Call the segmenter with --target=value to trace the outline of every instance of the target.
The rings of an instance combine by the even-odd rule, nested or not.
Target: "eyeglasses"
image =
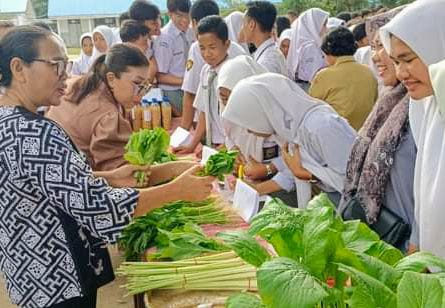
[[[52,66],[56,67],[56,71],[58,78],[61,78],[65,72],[68,64],[68,62],[64,60],[55,60],[37,59],[33,59],[29,62],[40,62],[48,64]]]
[[[134,83],[134,96],[141,97],[141,98],[147,94],[151,89],[153,86],[154,85],[148,82],[149,81],[145,81],[139,84]]]

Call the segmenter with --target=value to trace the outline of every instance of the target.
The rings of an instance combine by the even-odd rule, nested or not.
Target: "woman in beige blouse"
[[[124,108],[131,108],[135,96],[143,95],[144,83],[148,76],[148,62],[144,55],[135,48],[124,45],[116,45],[105,55],[100,56],[91,70],[87,75],[74,81],[69,91],[60,106],[51,108],[47,116],[61,125],[69,134],[79,149],[87,155],[94,170],[111,170],[127,163],[123,158],[125,146],[132,131],[131,124],[124,116]]]
[[[122,44],[118,44],[112,47],[106,54],[99,57],[88,74],[74,81],[60,105],[56,107],[52,106],[46,116],[55,121],[65,129],[76,145],[87,157],[94,171],[109,171],[127,164],[123,157],[124,153],[124,148],[132,131],[130,122],[125,118],[124,109],[132,107],[135,96],[144,96],[146,87],[145,81],[148,76],[148,60],[141,51],[134,47]],[[155,185],[172,179],[194,165],[192,162],[174,162],[151,167],[149,185]]]

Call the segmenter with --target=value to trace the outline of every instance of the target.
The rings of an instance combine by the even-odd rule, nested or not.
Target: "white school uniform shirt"
[[[158,68],[158,72],[168,74],[183,78],[186,68],[186,59],[184,47],[184,42],[181,36],[181,32],[171,21],[161,29],[161,34],[155,39],[153,48],[154,50],[154,56],[157,62]],[[191,46],[195,39],[192,29],[189,28],[186,34],[185,32],[187,41]],[[164,90],[177,90],[181,88],[180,86],[174,86],[162,84],[159,84],[159,87]]]
[[[287,71],[286,60],[276,43],[272,38],[270,38],[262,43],[255,52],[253,56],[254,60],[258,63],[264,66],[268,71],[268,72],[281,74],[287,76],[288,72]]]
[[[200,81],[201,73],[202,69],[206,63],[205,62],[201,54],[199,46],[199,42],[195,41],[190,48],[182,88],[182,90],[193,94],[197,94],[198,89]],[[231,42],[228,52],[228,58],[233,58],[237,56],[246,54],[245,50],[238,44],[232,41]]]
[[[225,144],[225,138],[224,129],[221,116],[224,106],[220,103],[217,90],[218,82],[216,77],[210,85],[208,83],[209,74],[212,69],[218,74],[223,64],[229,59],[233,58],[233,55],[228,55],[226,59],[216,68],[211,68],[211,66],[207,64],[204,65],[201,72],[200,81],[194,102],[194,107],[200,112],[206,112],[206,105],[209,99],[205,96],[209,94],[208,93],[209,87],[211,87],[211,92],[210,113],[209,115],[206,114],[206,119],[210,120],[205,125],[210,125],[211,137],[211,144]]]

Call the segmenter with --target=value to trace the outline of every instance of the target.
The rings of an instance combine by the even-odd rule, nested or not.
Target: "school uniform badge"
[[[189,71],[192,69],[194,62],[190,59],[188,59],[186,63],[186,70]]]

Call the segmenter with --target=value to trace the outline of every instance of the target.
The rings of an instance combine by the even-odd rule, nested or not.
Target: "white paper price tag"
[[[233,205],[239,212],[241,216],[246,222],[250,222],[250,221],[257,213],[259,209],[259,201],[260,197],[257,191],[251,187],[243,181],[238,179],[236,183],[235,192],[233,200]]]
[[[186,130],[180,127],[178,127],[173,133],[171,136],[170,141],[170,146],[175,147],[186,145],[191,142],[191,134]]]
[[[208,160],[209,159],[211,155],[218,153],[218,151],[214,149],[207,146],[203,146],[202,150],[202,154],[201,165],[205,165]]]

